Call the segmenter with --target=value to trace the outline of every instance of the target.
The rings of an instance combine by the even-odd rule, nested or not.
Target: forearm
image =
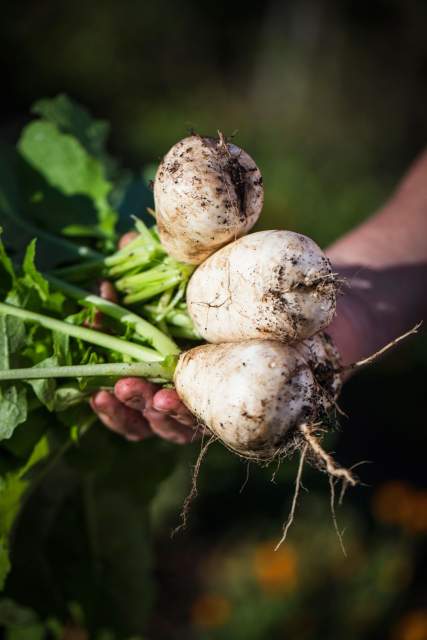
[[[339,276],[344,279],[343,293],[338,302],[337,316],[329,331],[337,343],[345,363],[364,357],[427,316],[427,153],[424,153],[411,168],[392,197],[378,213],[335,243],[328,249],[328,254]]]

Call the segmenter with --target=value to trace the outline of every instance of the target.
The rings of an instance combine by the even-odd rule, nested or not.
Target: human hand
[[[142,440],[155,434],[169,441],[179,444],[189,443],[194,437],[196,425],[193,416],[180,400],[175,390],[171,389],[163,389],[159,386],[140,378],[126,378],[117,382],[113,392],[99,391],[93,395],[90,402],[93,409],[103,424],[113,431],[122,435],[129,440],[137,441]]]
[[[155,434],[165,439],[178,444],[183,444],[191,441],[194,437],[196,424],[193,416],[180,400],[175,390],[171,389],[163,389],[159,386],[140,378],[126,378],[117,382],[112,393],[104,390],[95,393],[90,400],[91,407],[106,427],[130,440],[137,441],[142,440]],[[117,303],[117,294],[112,283],[103,280],[99,285],[99,296]],[[136,232],[129,232],[122,237],[119,244],[119,249],[127,245],[135,236]],[[101,314],[96,314],[92,328],[102,329],[102,319]]]

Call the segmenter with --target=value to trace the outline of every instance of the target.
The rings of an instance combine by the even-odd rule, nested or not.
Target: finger
[[[102,321],[103,319],[103,315],[100,311],[96,310],[91,320],[86,320],[83,322],[83,326],[92,329],[99,331],[103,329],[103,325]]]
[[[117,399],[123,403],[128,407],[135,410],[141,411],[152,406],[153,396],[160,387],[141,378],[125,378],[118,381],[115,386],[114,391]]]
[[[99,292],[99,296],[104,299],[114,303],[118,303],[118,297],[117,292],[114,286],[110,281],[106,280],[101,280],[98,284]]]
[[[162,389],[154,395],[152,404],[153,408],[162,413],[167,413],[181,424],[188,426],[193,426],[195,423],[195,418],[182,402],[179,397],[176,391],[172,389]]]
[[[162,438],[176,444],[183,444],[191,442],[195,435],[195,430],[192,428],[181,424],[169,416],[161,413],[153,409],[146,409],[144,412],[144,416],[148,421],[153,432]]]
[[[175,412],[179,410],[183,405],[183,404],[177,393],[174,389],[160,389],[155,394],[153,398],[153,408],[158,411],[165,412]]]
[[[119,249],[122,249],[138,236],[138,233],[134,231],[130,231],[123,235],[119,241],[118,246]]]
[[[105,426],[113,431],[122,435],[131,440],[142,440],[148,437],[152,434],[147,421],[140,412],[132,410],[121,403],[113,394],[106,391],[98,391],[91,399],[90,403],[93,409]]]
[[[97,284],[98,295],[102,298],[111,302],[116,303],[118,302],[118,298],[117,293],[114,286],[110,281],[106,280],[100,280]],[[103,330],[103,313],[98,310],[96,310],[91,321],[86,321],[82,324],[87,327],[96,330]]]

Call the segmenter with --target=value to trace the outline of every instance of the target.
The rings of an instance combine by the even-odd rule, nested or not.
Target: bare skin
[[[343,295],[339,298],[336,316],[328,331],[335,341],[345,365],[363,358],[427,318],[427,150],[414,163],[390,199],[378,213],[334,243],[327,252],[338,274],[346,280]]]
[[[170,389],[162,389],[158,386],[140,378],[126,378],[117,382],[113,393],[102,391],[97,392],[91,399],[91,406],[105,426],[132,441],[139,441],[151,436],[156,435],[177,444],[184,444],[189,442],[194,436],[195,423],[192,415],[182,403],[174,390]],[[117,295],[111,283],[105,281],[100,283],[99,290],[99,295],[115,302]],[[135,236],[136,232],[129,232],[122,237],[119,244],[119,249],[127,245]],[[97,316],[97,328],[100,328],[100,318]]]
[[[391,198],[382,209],[361,225],[335,242],[327,252],[339,277],[343,279],[343,293],[338,300],[337,313],[328,329],[341,355],[344,366],[364,358],[426,318],[427,312],[427,150],[418,159],[410,169]],[[167,440],[181,444],[191,441],[195,435],[193,417],[180,401],[174,390],[160,388],[146,381],[134,377],[118,381],[112,394],[102,390],[94,395],[91,401],[92,408],[107,427],[131,440],[141,440],[155,434]],[[132,234],[127,234],[121,240],[121,247],[132,238]]]

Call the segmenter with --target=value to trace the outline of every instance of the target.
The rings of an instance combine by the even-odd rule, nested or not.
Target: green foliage
[[[139,213],[138,209],[141,207],[141,198],[146,199],[146,185],[140,184],[140,180],[131,176],[130,172],[120,167],[116,159],[107,152],[106,144],[110,129],[109,123],[104,120],[96,119],[83,107],[64,94],[60,94],[54,98],[38,100],[32,107],[32,112],[40,116],[57,127],[62,133],[70,135],[77,140],[90,156],[97,159],[102,166],[103,174],[108,181],[110,187],[108,198],[111,206],[119,208],[124,198],[139,185],[140,189],[139,197],[130,213]],[[77,232],[77,227],[73,230],[67,229],[70,234]],[[145,206],[150,203],[144,202]]]
[[[55,407],[56,391],[56,382],[52,379],[40,379],[36,380],[28,380],[28,383],[32,388],[36,397],[44,406],[51,411],[53,411]],[[59,362],[57,357],[51,356],[34,365],[37,368],[45,368],[59,366]]]
[[[36,247],[36,241],[34,238],[31,243],[28,245],[23,262],[22,267],[24,275],[24,280],[25,286],[30,287],[28,288],[34,287],[38,294],[42,302],[46,302],[49,296],[49,286],[47,282],[37,270],[34,263]]]
[[[15,255],[22,257],[31,238],[38,237],[42,268],[52,267],[63,263],[80,255],[97,255],[90,249],[52,235],[51,232],[60,234],[65,226],[79,220],[96,223],[97,218],[95,208],[88,198],[74,197],[67,197],[51,187],[42,176],[28,165],[16,149],[0,143],[0,222],[7,240],[7,246]]]
[[[28,125],[21,136],[18,147],[23,157],[37,170],[44,176],[49,184],[66,195],[86,195],[95,203],[99,216],[99,223],[96,228],[76,226],[67,227],[70,235],[96,235],[97,231],[111,238],[117,217],[110,207],[108,201],[108,195],[111,190],[111,184],[105,179],[103,167],[98,159],[89,155],[77,139],[69,135],[61,133],[55,125],[50,122],[40,121]]]
[[[28,489],[30,485],[30,481],[27,477],[27,473],[42,459],[48,454],[49,446],[45,438],[42,437],[37,443],[32,452],[28,460],[24,461],[20,467],[3,475],[0,479],[0,585],[4,586],[6,578],[11,568],[9,556],[10,534],[19,512],[23,495]]]
[[[8,640],[20,640],[25,638],[29,640],[42,640],[44,636],[44,629],[37,616],[34,612],[27,608],[19,605],[11,600],[7,598],[0,600],[0,623],[6,631]]]
[[[173,447],[154,440],[146,444],[128,443],[100,427],[87,399],[100,386],[111,388],[117,378],[106,372],[103,378],[85,376],[100,364],[157,362],[169,380],[179,349],[172,339],[142,317],[89,293],[95,276],[103,273],[105,254],[113,246],[117,216],[112,203],[125,207],[139,199],[143,193],[105,150],[108,127],[63,95],[51,100],[38,101],[33,110],[41,118],[24,127],[16,150],[0,147],[0,218],[5,246],[0,240],[0,372],[4,375],[0,385],[0,587],[8,597],[0,602],[0,619],[8,640],[45,638],[47,633],[61,639],[69,625],[89,630],[93,639],[123,640],[129,634],[141,634],[155,595],[151,578],[150,507],[159,483],[175,469],[177,457]],[[159,295],[149,295],[152,308],[172,312],[179,300],[174,301],[175,292],[164,286]],[[140,252],[165,256],[155,235],[139,222],[141,233]],[[78,288],[45,271],[66,263],[86,288]],[[81,366],[79,377],[61,379],[70,366]],[[26,379],[28,369],[46,371],[46,378]],[[4,378],[12,370],[20,369],[19,380],[6,382]],[[89,329],[103,311],[102,330]],[[88,257],[95,263],[95,270],[85,270]],[[75,236],[86,238],[86,247],[71,239]],[[153,323],[168,325],[153,314]]]
[[[34,112],[43,117],[27,125],[23,130],[16,150],[2,144],[0,148],[0,220],[6,231],[9,246],[19,253],[32,236],[38,235],[43,248],[48,247],[50,255],[45,258],[49,266],[63,262],[68,257],[79,255],[79,246],[63,239],[54,238],[45,232],[97,239],[99,247],[112,249],[115,238],[115,227],[118,216],[115,208],[124,196],[129,177],[127,173],[120,169],[104,149],[108,128],[105,123],[94,119],[82,108],[64,96],[43,100],[35,105]],[[91,249],[87,248],[86,252],[96,255]]]
[[[107,159],[110,163],[114,162],[107,153],[106,148],[106,143],[109,132],[109,125],[106,121],[93,118],[88,111],[64,94],[60,94],[54,98],[38,100],[32,107],[32,112],[40,116],[45,120],[56,126],[60,131],[77,139],[87,152],[104,163]]]
[[[2,230],[0,226],[0,268],[2,268],[2,276],[0,281],[3,288],[3,292],[4,294],[11,284],[16,285],[16,278],[15,271],[13,267],[12,261],[9,257],[6,252],[3,244],[1,240],[1,236]]]
[[[20,383],[4,385],[0,387],[0,440],[10,438],[15,428],[27,419],[27,397],[26,390]],[[11,318],[7,316],[0,316],[0,369],[6,370],[10,368],[23,346],[25,338],[25,329],[23,323],[19,320],[16,322]]]
[[[27,403],[26,390],[18,385],[11,385],[4,388],[0,389],[0,439],[5,439],[10,438],[17,426],[26,420],[27,416]]]

